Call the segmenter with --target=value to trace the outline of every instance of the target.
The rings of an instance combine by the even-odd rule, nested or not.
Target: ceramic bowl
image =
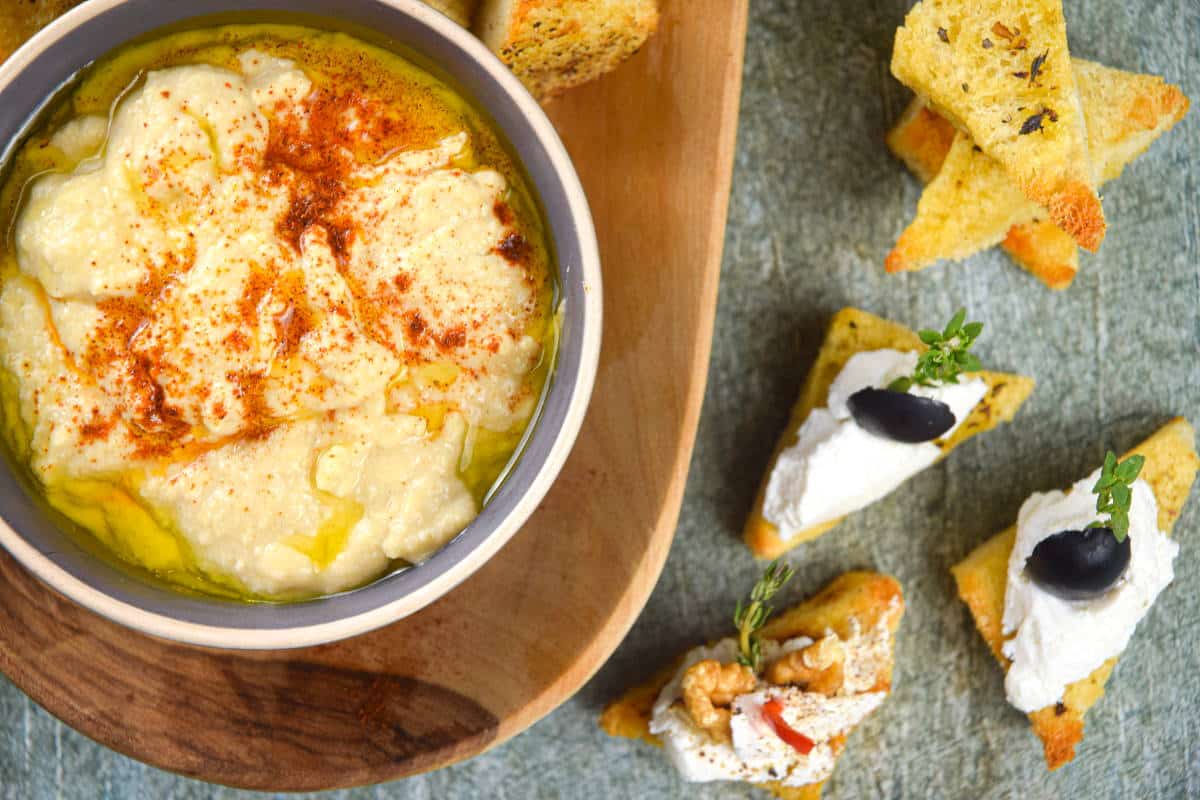
[[[114,621],[149,634],[198,645],[250,649],[278,649],[311,645],[349,637],[391,623],[426,606],[477,570],[517,531],[547,492],[563,464],[580,429],[596,373],[601,333],[601,283],[599,255],[587,202],[569,157],[545,114],[509,71],[471,34],[417,0],[194,0],[185,3],[156,0],[89,0],[45,28],[0,67],[0,166],[7,162],[44,104],[85,65],[128,41],[167,26],[204,26],[203,18],[236,11],[240,22],[262,17],[305,24],[303,16],[282,20],[280,14],[322,17],[322,27],[363,26],[426,59],[490,116],[523,164],[542,203],[556,251],[565,311],[557,367],[519,461],[477,517],[465,530],[425,562],[390,575],[360,589],[305,602],[286,604],[241,604],[180,594],[154,585],[88,554],[31,498],[8,465],[0,469],[0,544],[38,578],[74,601]]]

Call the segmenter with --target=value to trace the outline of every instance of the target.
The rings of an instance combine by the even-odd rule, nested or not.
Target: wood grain
[[[665,0],[660,31],[644,51],[614,74],[558,100],[549,109],[579,169],[596,219],[605,271],[605,342],[592,406],[574,452],[552,492],[521,532],[475,576],[433,606],[388,628],[346,642],[283,653],[242,653],[199,649],[153,639],[115,626],[52,593],[0,552],[0,669],[51,713],[103,744],[156,766],[215,782],[264,790],[313,790],[378,782],[433,769],[478,753],[522,731],[578,690],[624,637],[658,577],[673,536],[704,392],[735,137],[747,0]]]

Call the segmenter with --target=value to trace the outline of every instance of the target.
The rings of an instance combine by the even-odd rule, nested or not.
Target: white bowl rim
[[[598,244],[587,200],[569,155],[545,112],[508,68],[470,32],[418,0],[374,0],[415,19],[450,40],[488,72],[532,127],[566,193],[580,248],[584,288],[584,323],[578,375],[563,422],[549,452],[511,512],[470,552],[414,592],[356,615],[316,625],[270,628],[227,627],[189,622],[146,610],[113,597],[80,580],[38,551],[0,517],[0,543],[33,575],[73,601],[113,621],[146,634],[191,645],[228,649],[267,650],[306,647],[353,637],[397,621],[429,605],[470,576],[502,548],[529,518],[556,479],[579,434],[592,392],[599,361],[602,327],[602,284]],[[47,25],[0,65],[0,92],[38,55],[81,24],[129,0],[88,0]]]

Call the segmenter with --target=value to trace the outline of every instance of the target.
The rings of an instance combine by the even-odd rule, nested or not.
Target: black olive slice
[[[1056,533],[1039,542],[1026,562],[1026,567],[1032,579],[1047,591],[1067,600],[1085,600],[1104,594],[1121,578],[1128,566],[1131,556],[1131,541],[1128,535],[1119,543],[1110,528],[1089,528],[1084,530],[1072,530]]]
[[[919,396],[904,392],[869,387],[853,393],[848,400],[848,408],[856,423],[874,435],[905,443],[920,443],[937,439],[954,426],[956,420],[948,404],[938,400]]]

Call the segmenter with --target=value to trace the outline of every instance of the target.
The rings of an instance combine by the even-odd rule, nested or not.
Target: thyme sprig
[[[929,386],[958,383],[958,375],[964,372],[977,372],[983,368],[976,356],[968,351],[984,329],[981,322],[966,322],[966,308],[960,308],[941,332],[934,330],[922,330],[918,333],[920,340],[929,348],[919,356],[917,364],[911,376],[903,376],[891,382],[887,388],[893,391],[906,392],[914,385]]]
[[[1097,496],[1096,510],[1100,514],[1108,514],[1108,520],[1098,520],[1089,524],[1088,528],[1110,528],[1118,542],[1122,542],[1128,536],[1129,522],[1129,514],[1132,498],[1132,485],[1139,475],[1144,465],[1145,459],[1142,455],[1133,455],[1118,463],[1115,453],[1107,451],[1100,477],[1092,490]]]
[[[734,617],[734,623],[738,630],[738,640],[739,648],[738,663],[757,671],[761,660],[761,647],[757,633],[763,626],[774,609],[766,603],[794,576],[794,569],[778,560],[769,565],[750,593],[748,603],[738,602]]]

